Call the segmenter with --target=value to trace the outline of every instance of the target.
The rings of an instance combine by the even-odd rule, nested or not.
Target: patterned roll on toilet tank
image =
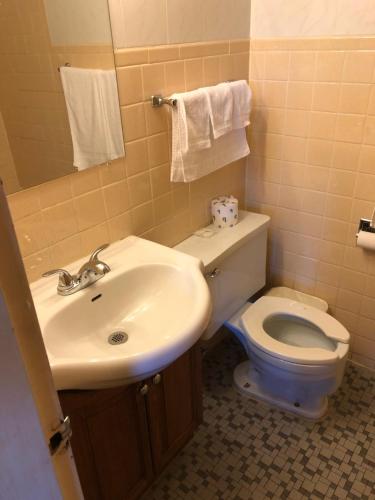
[[[232,227],[237,224],[238,220],[238,201],[235,197],[231,196],[223,196],[216,198],[211,201],[211,207],[212,221],[214,226],[220,229],[228,227]]]

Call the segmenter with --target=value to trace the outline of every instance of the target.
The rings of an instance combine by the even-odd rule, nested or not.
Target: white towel
[[[248,84],[245,80],[237,80],[239,81],[230,82],[229,86],[232,92],[233,100],[233,123],[232,127],[234,130],[242,128],[248,126],[250,123],[249,117],[251,109],[251,104],[252,94]]]
[[[195,151],[205,149],[211,147],[209,110],[209,103],[207,94],[201,89],[197,89],[189,92],[173,94],[172,98],[177,99],[178,126],[176,127],[176,131],[180,136],[180,142],[181,148],[184,153],[191,151]]]
[[[125,155],[124,147],[115,70],[98,70],[67,67],[63,66],[60,70],[61,78],[66,102],[74,152],[74,165],[80,170],[109,161]]]
[[[210,109],[210,121],[211,121],[213,137],[216,139],[229,132],[233,129],[233,95],[234,93],[228,83],[223,83],[218,85],[202,88],[207,93]]]
[[[210,148],[193,151],[184,151],[181,142],[181,137],[179,131],[179,118],[180,114],[177,108],[181,105],[181,101],[177,101],[177,107],[172,109],[172,147],[171,182],[190,182],[208,174],[228,164],[248,155],[250,151],[246,139],[246,132],[244,128],[232,131],[222,136],[216,140],[212,139],[212,144]]]

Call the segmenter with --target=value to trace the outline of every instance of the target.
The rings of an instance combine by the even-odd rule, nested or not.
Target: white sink
[[[56,290],[57,276],[39,280],[31,286],[34,301],[55,384],[56,389],[88,389],[112,387],[137,381],[155,373],[171,363],[192,346],[199,338],[208,324],[211,311],[210,293],[202,273],[202,265],[199,260],[172,249],[134,236],[113,244],[101,254],[101,259],[110,266],[111,271],[92,285],[69,296],[59,296]],[[127,339],[124,343],[110,344],[108,340],[110,335],[117,332],[122,332],[114,338],[121,341]],[[66,267],[72,273],[76,272],[85,259]]]

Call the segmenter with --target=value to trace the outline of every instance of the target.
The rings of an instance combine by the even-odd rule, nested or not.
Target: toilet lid
[[[310,306],[285,298],[266,296],[257,300],[241,317],[242,325],[249,342],[254,344],[260,349],[272,356],[291,362],[302,364],[326,364],[333,363],[338,359],[337,348],[339,343],[348,344],[350,339],[349,332],[336,320],[328,314]],[[289,329],[288,325],[293,325]]]

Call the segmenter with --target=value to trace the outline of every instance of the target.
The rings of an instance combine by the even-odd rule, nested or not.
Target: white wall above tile
[[[272,37],[300,37],[354,35],[375,35],[375,15],[374,0],[295,0],[291,1],[279,0],[251,0],[251,38]]]
[[[88,6],[87,0],[65,0],[61,3],[54,0],[44,0],[45,9],[48,23],[48,27],[52,44],[59,46],[106,44],[110,45],[112,44],[107,1],[103,0],[90,0],[90,5]]]
[[[114,45],[115,48],[119,48],[154,45],[161,45],[167,43],[167,23],[166,0],[109,0],[111,23]]]
[[[375,7],[374,0],[337,0],[338,5],[336,21],[336,35],[375,35]]]
[[[250,30],[250,0],[234,0],[230,2],[225,0],[109,0],[112,28],[115,48],[119,48],[205,41],[225,39],[248,38]]]

